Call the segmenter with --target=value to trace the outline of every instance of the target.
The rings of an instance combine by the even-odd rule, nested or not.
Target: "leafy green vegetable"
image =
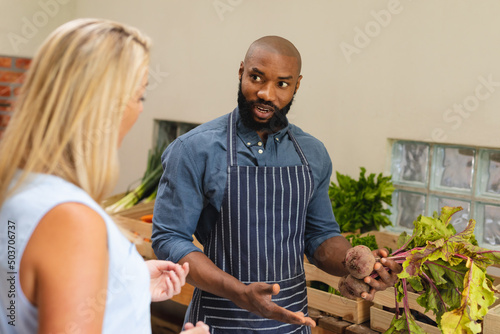
[[[416,301],[427,311],[431,310],[436,316],[437,324],[443,333],[480,333],[482,320],[495,300],[493,285],[486,273],[486,268],[491,265],[500,263],[500,252],[478,247],[474,234],[475,222],[472,218],[463,232],[457,233],[450,223],[452,215],[462,208],[444,207],[439,218],[435,212],[433,217],[419,216],[414,223],[414,229],[411,237],[402,232],[398,241],[399,249],[392,254],[390,258],[402,264],[404,270],[399,275],[400,280],[396,285],[397,294],[395,303],[404,302],[404,315],[399,318],[397,313],[387,333],[421,333],[408,308],[407,284],[410,284],[413,289],[422,293]]]
[[[346,236],[346,238],[350,243],[353,246],[363,245],[367,246],[371,251],[376,250],[379,248],[374,235],[369,235],[369,234],[362,236],[359,234],[351,234]]]
[[[141,184],[114,203],[106,207],[105,209],[108,213],[113,214],[132,207],[141,201],[150,202],[156,198],[158,184],[162,175],[163,171],[161,163],[161,156],[167,145],[163,144],[148,152],[148,158],[147,167],[141,181]]]
[[[380,174],[376,175],[372,173],[367,178],[365,175],[366,169],[361,166],[361,172],[357,181],[346,175],[341,174],[337,171],[336,176],[338,185],[332,182],[329,188],[329,196],[331,201],[334,214],[340,226],[341,232],[355,232],[360,229],[361,233],[373,230],[378,230],[382,227],[392,225],[388,217],[391,213],[389,209],[384,208],[384,203],[390,206],[392,205],[392,194],[395,189],[392,184],[391,176],[384,177]]]

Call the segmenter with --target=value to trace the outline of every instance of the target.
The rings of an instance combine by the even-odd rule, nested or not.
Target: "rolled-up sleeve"
[[[194,231],[195,232],[203,205],[203,198],[200,171],[203,167],[196,164],[191,151],[180,139],[176,139],[166,150],[162,156],[163,173],[158,188],[158,192],[154,207],[152,245],[157,258],[177,262],[192,251],[202,251],[192,243]]]

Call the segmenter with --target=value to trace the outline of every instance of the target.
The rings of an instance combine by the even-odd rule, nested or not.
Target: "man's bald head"
[[[256,50],[263,49],[269,52],[274,53],[285,56],[292,57],[297,59],[298,70],[298,74],[300,74],[301,68],[301,57],[299,52],[293,44],[288,40],[278,36],[265,36],[253,42],[250,46],[245,56],[244,62],[247,62],[248,59],[252,57],[252,56]]]

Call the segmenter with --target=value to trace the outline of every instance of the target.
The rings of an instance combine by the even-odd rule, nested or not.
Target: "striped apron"
[[[276,283],[280,285],[280,294],[271,297],[275,303],[294,312],[302,311],[307,315],[307,299],[305,277],[303,266],[304,248],[304,237],[307,207],[313,191],[313,177],[307,160],[298,143],[290,131],[288,133],[302,161],[302,165],[282,167],[238,166],[236,147],[236,110],[229,116],[227,142],[228,180],[219,217],[204,245],[204,252],[219,268],[246,284],[257,282]],[[195,289],[187,320],[193,323],[201,320],[210,326],[212,333],[311,333],[310,327],[293,325],[261,317],[240,308],[230,301],[207,292]]]

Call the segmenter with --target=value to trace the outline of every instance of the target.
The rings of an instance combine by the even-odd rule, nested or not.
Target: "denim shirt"
[[[226,143],[228,114],[203,124],[179,137],[167,147],[162,156],[163,174],[160,181],[153,216],[153,248],[158,258],[177,262],[189,253],[195,251],[200,251],[193,243],[193,233],[202,245],[218,217],[224,196],[227,179],[227,158]],[[340,230],[333,213],[328,191],[332,169],[331,160],[325,147],[320,141],[291,124],[277,132],[269,135],[265,146],[256,132],[243,125],[237,112],[237,157],[239,166],[263,166],[276,167],[301,165],[302,163],[286,131],[291,130],[301,147],[311,167],[314,180],[313,194],[307,210],[305,237],[305,253],[310,259],[319,245],[329,238],[340,235]]]

